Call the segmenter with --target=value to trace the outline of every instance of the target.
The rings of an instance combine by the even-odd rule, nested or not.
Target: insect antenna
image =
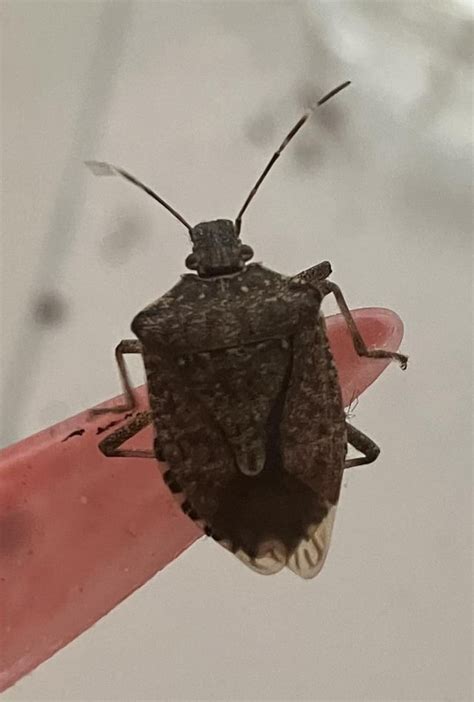
[[[261,175],[252,189],[236,218],[235,223],[237,234],[240,234],[242,216],[258,190],[261,184],[274,164],[288,144],[293,138],[311,115],[316,107],[323,104],[349,85],[352,81],[347,81],[332,90],[324,96],[307,112],[303,115],[287,135],[280,146],[271,158]]]
[[[191,232],[192,227],[178,212],[152,190],[133,176],[124,170],[104,162],[90,161],[86,161],[85,163],[96,176],[110,176],[119,175],[132,183],[144,191],[163,206]]]

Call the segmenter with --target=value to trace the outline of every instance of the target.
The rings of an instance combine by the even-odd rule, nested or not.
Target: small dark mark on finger
[[[109,423],[109,424],[104,427],[98,427],[96,431],[96,435],[99,435],[118,424],[124,420],[116,420]]]
[[[85,433],[85,429],[81,428],[83,429],[79,429],[72,432],[61,441],[64,442],[71,438],[75,436],[81,436]]]

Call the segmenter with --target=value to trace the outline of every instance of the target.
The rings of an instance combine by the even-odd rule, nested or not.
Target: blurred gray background
[[[290,572],[268,579],[254,575],[210,540],[202,540],[105,618],[4,696],[13,700],[471,700],[472,425],[472,14],[468,2],[3,2],[1,319],[2,443],[6,445],[119,392],[113,350],[139,309],[169,289],[183,271],[189,247],[185,231],[166,211],[124,181],[95,179],[81,163],[88,159],[108,160],[127,169],[159,192],[191,222],[235,215],[272,152],[308,105],[344,79],[354,84],[316,114],[281,158],[244,218],[242,238],[255,249],[256,258],[285,273],[294,273],[324,259],[332,260],[334,276],[352,307],[386,305],[399,313],[407,327],[403,347],[412,359],[405,375],[393,365],[359,402],[354,422],[382,445],[378,463],[346,476],[331,551],[323,573],[313,582],[299,582]]]

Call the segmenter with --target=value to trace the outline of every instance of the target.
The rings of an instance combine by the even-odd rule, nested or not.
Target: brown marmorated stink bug
[[[99,444],[105,456],[155,457],[168,466],[163,478],[184,512],[212,537],[258,573],[274,574],[286,566],[303,578],[312,578],[320,571],[327,553],[344,469],[373,462],[380,452],[374,442],[346,421],[337,374],[328,343],[321,306],[324,297],[332,292],[348,325],[356,352],[363,357],[396,359],[405,369],[407,356],[366,347],[338,286],[328,280],[332,266],[326,260],[290,278],[256,263],[247,264],[254,251],[240,240],[241,218],[271,167],[311,114],[310,110],[298,121],[272,157],[234,221],[218,220],[191,226],[171,206],[127,172],[104,163],[89,163],[95,174],[120,175],[144,190],[176,217],[188,229],[193,247],[185,265],[197,273],[185,274],[171,290],[136,315],[130,327],[138,339],[121,341],[115,352],[127,403],[122,406],[92,410],[96,412],[122,412],[136,407],[124,360],[125,353],[143,355],[151,410],[139,413]],[[155,432],[154,450],[126,450],[118,447],[152,421]],[[358,458],[346,459],[348,443],[364,455]],[[319,100],[319,106],[347,86],[345,82]]]

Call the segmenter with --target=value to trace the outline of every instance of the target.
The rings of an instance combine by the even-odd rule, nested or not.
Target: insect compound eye
[[[252,258],[254,254],[253,250],[250,246],[243,244],[240,249],[240,253],[242,260],[246,261]]]
[[[193,252],[186,257],[185,261],[185,265],[188,269],[195,270],[198,268],[198,257]]]

